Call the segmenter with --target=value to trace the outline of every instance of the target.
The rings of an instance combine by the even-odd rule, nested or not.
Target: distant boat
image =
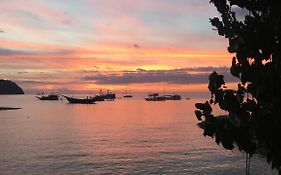
[[[124,97],[122,98],[132,98],[134,96],[130,94],[129,95],[126,89],[126,94],[122,96]]]
[[[116,99],[116,97],[115,93],[112,93],[109,91],[108,90],[106,94],[103,94],[102,90],[99,91],[101,92],[97,95],[91,98],[94,99],[96,101],[106,101],[104,100],[110,101],[108,100],[112,101]]]
[[[126,98],[132,98],[133,96],[129,94],[127,94],[122,97]]]
[[[95,103],[95,99],[93,98],[87,98],[89,97],[85,98],[78,98],[70,97],[63,95],[63,97],[65,97],[69,103],[74,104],[93,104]]]
[[[177,95],[164,95],[164,98],[167,100],[181,100],[181,96],[176,94]]]
[[[95,99],[95,101],[105,101],[105,98],[104,97],[100,95],[97,95],[91,98]]]
[[[36,96],[38,99],[43,100],[51,100],[56,101],[54,100],[59,100],[59,95],[55,94],[51,93],[53,94],[47,95],[43,95],[43,92],[41,96]]]
[[[113,100],[117,98],[116,97],[115,93],[108,92],[108,93],[104,95],[104,99],[109,99]]]
[[[149,96],[144,99],[147,101],[165,101],[166,100],[164,96],[159,96],[159,93],[152,93],[147,95]]]
[[[174,95],[167,95],[159,96],[159,93],[151,93],[147,95],[149,96],[144,99],[147,101],[157,101],[172,100],[181,100],[181,96],[176,94]]]
[[[105,101],[114,101],[116,99],[105,99]]]

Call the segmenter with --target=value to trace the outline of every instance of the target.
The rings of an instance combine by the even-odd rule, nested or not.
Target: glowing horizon
[[[219,37],[209,24],[209,18],[218,14],[208,1],[184,0],[176,0],[172,2],[168,0],[143,1],[123,0],[118,1],[110,0],[85,0],[77,1],[73,0],[63,1],[31,0],[27,2],[23,0],[0,1],[0,22],[0,78],[13,80],[20,84],[27,91],[38,91],[44,89],[62,89],[88,91],[99,89],[111,89],[120,91],[128,88],[140,92],[159,87],[176,91],[206,91],[207,74],[212,70],[211,66],[220,69],[230,65],[231,57],[226,50],[226,41]],[[204,75],[206,79],[198,81],[190,80],[180,81],[180,78],[195,79]],[[222,73],[227,73],[227,69],[223,69]],[[151,75],[155,79],[150,79]],[[104,77],[104,81],[99,79]],[[206,68],[203,72],[202,67]]]

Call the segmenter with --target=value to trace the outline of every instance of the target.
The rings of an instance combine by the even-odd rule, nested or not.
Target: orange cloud
[[[97,89],[101,86],[105,88],[122,90],[128,86],[137,91],[158,90],[156,89],[168,87],[177,91],[202,90],[199,85],[174,84],[165,82],[155,83],[144,83],[126,85],[114,84],[99,84],[95,81],[89,82],[81,80],[84,76],[101,74],[110,75],[122,75],[127,71],[133,71],[137,69],[154,70],[172,70],[187,67],[194,67],[214,65],[219,66],[225,66],[230,64],[231,55],[223,51],[226,42],[219,42],[214,33],[208,27],[208,15],[209,9],[201,2],[193,0],[189,1],[178,1],[174,2],[158,0],[152,1],[145,0],[141,1],[123,0],[118,1],[114,0],[98,1],[92,0],[70,1],[66,4],[59,1],[51,1],[43,0],[39,2],[35,0],[11,0],[0,2],[1,9],[0,18],[3,24],[5,33],[0,33],[0,73],[1,77],[16,80],[25,87],[31,89],[54,89],[64,88],[86,90]],[[43,78],[45,83],[40,82]],[[206,22],[206,26],[201,23]]]

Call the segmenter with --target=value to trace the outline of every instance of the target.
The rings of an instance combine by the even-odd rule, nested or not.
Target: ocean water
[[[215,143],[212,138],[205,138],[202,134],[202,130],[197,127],[197,121],[194,115],[194,103],[204,101],[203,99],[196,99],[176,101],[154,102],[145,102],[142,97],[130,99],[118,99],[114,101],[102,102],[93,105],[67,104],[66,100],[54,101],[38,101],[34,95],[0,96],[0,106],[19,107],[23,109],[11,111],[0,111],[0,175],[72,175],[105,174],[194,174],[206,175],[217,174],[239,175],[245,174],[245,154],[237,150],[227,151]],[[271,170],[264,157],[257,155],[251,159],[251,174],[255,175],[278,174]]]

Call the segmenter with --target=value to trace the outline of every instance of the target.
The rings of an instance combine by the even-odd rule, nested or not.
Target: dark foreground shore
[[[22,108],[7,107],[0,107],[0,111],[3,110],[17,110]]]

